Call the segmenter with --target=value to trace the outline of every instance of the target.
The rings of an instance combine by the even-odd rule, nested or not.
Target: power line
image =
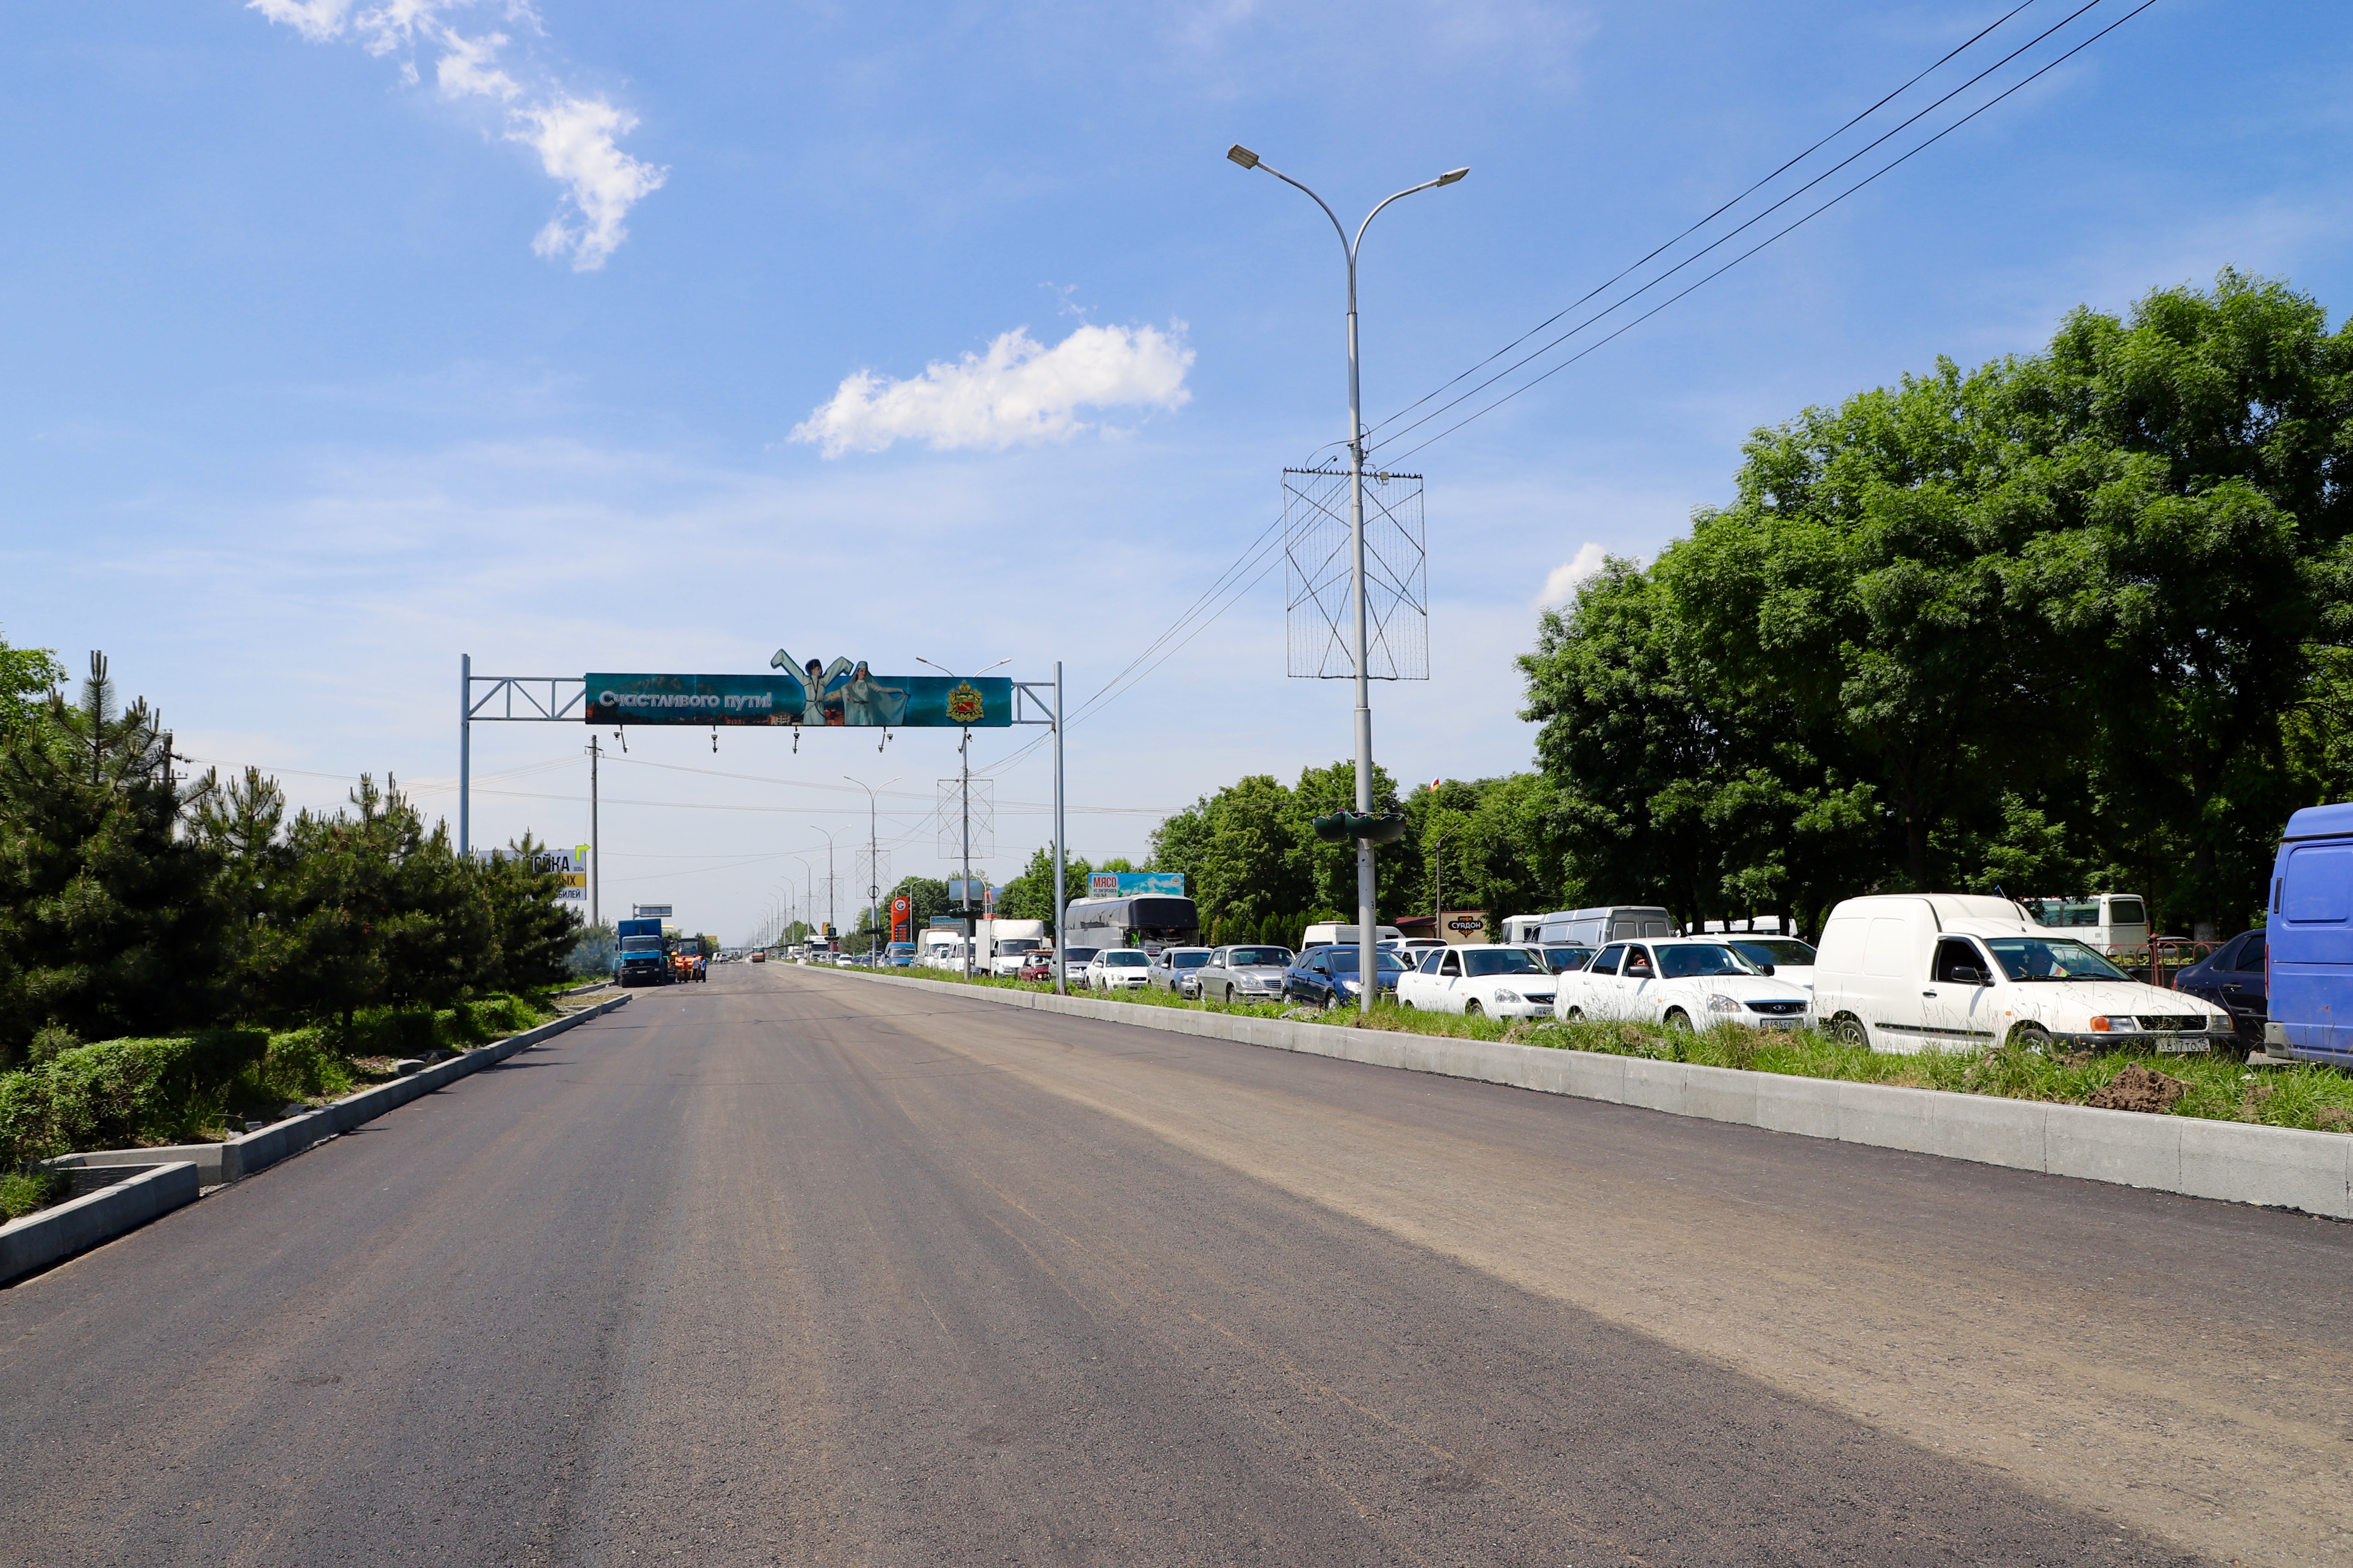
[[[1456,376],[1369,427],[1364,432],[1368,437],[1507,353],[1702,228],[1872,115],[2036,2],[2025,0],[1892,91],[1668,240]]]
[[[2154,5],[2156,0],[2145,0],[2121,16],[1935,134],[1702,278],[1554,366],[1389,460],[1398,464],[1440,440],[1515,398],[1580,360],[1649,319],[1834,206],[1864,187],[1908,161],[2057,67]],[[1679,264],[1677,268],[1645,285],[1643,289],[1630,295],[1562,336],[1552,343],[1524,359],[1510,369],[1517,370],[1588,325],[1647,291],[1649,289],[1672,276],[1673,271],[1679,271],[1682,267],[1698,259],[1700,255],[1706,254],[1706,250]],[[1408,431],[1436,416],[1447,409],[1457,405],[1473,395],[1502,379],[1504,375],[1510,374],[1509,370],[1499,374],[1472,391],[1460,396],[1388,438],[1393,441],[1400,437]],[[2066,21],[2071,21],[2101,2],[2093,0],[2057,26],[2063,26]],[[1732,237],[1730,233],[1707,247],[1710,251],[1725,239]],[[1767,209],[1767,214],[1786,203],[1790,198],[1784,198],[1783,202],[1775,204],[1775,208]],[[2056,31],[2056,27],[2047,30],[2033,42],[2048,37],[2051,31]],[[1792,193],[1792,196],[1801,193],[1803,189],[1819,183],[1820,176],[1807,187],[1801,187],[1800,192]],[[2000,64],[2015,58],[2015,52],[2002,62],[1998,62],[1997,67],[1989,69],[1999,68]],[[1756,222],[1756,218],[1740,226],[1742,230]],[[1980,73],[1980,77],[1971,80],[1974,82],[1987,73]],[[1733,235],[1742,231],[1740,229],[1734,230]],[[1757,215],[1758,219],[1767,214]],[[1843,162],[1839,167],[1845,166]],[[1844,162],[1851,163],[1852,158]],[[1898,130],[1903,129],[1903,127],[1898,127]]]

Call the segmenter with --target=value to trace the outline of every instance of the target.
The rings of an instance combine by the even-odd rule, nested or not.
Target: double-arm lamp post
[[[1263,163],[1254,153],[1236,143],[1226,155],[1243,169],[1261,169],[1309,195],[1332,221],[1343,247],[1346,278],[1346,346],[1348,368],[1352,637],[1355,678],[1356,809],[1360,822],[1373,811],[1373,769],[1370,719],[1363,481],[1365,445],[1360,397],[1357,296],[1357,261],[1365,231],[1382,209],[1404,196],[1455,183],[1469,174],[1468,167],[1456,169],[1387,197],[1368,213],[1352,238],[1329,205],[1309,187]],[[1373,839],[1358,836],[1356,843],[1359,1008],[1371,1011],[1377,990],[1378,956]]]

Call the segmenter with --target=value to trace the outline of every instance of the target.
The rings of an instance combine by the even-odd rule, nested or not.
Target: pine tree
[[[0,742],[0,1051],[14,1055],[47,1026],[90,1040],[200,1026],[217,1016],[223,999],[224,920],[214,892],[215,856],[200,840],[179,831],[186,809],[202,802],[209,782],[184,791],[174,773],[171,737],[143,699],[120,710],[105,657],[95,652],[78,703],[54,692],[40,722],[16,724]]]

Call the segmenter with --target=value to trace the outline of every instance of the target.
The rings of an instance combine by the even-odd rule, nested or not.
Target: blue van
[[[2302,809],[2291,816],[2275,860],[2269,906],[2266,1051],[2273,1055],[2353,1067],[2353,802]]]

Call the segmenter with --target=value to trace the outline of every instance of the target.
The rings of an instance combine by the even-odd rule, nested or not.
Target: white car
[[[1757,965],[1722,937],[1662,938],[1609,943],[1585,968],[1556,975],[1556,1015],[1564,1019],[1636,1020],[1679,1027],[1706,1028],[1722,1023],[1794,1030],[1806,1023],[1810,1007],[1810,993],[1785,979],[1765,976]]]
[[[1421,953],[1419,966],[1397,978],[1397,999],[1401,1006],[1426,1011],[1510,1017],[1551,1016],[1556,981],[1535,954],[1521,944],[1481,944],[1450,945]]]
[[[1826,921],[1816,969],[1815,1010],[1824,1026],[1842,1039],[1888,1053],[1981,1049],[2010,1041],[2112,1048],[2135,1045],[2169,1052],[2202,1052],[2236,1036],[2230,1015],[2191,994],[2134,982],[2088,945],[2030,920],[2009,900],[1970,895],[1879,895],[1843,900]]]
[[[1105,992],[1145,989],[1150,982],[1150,956],[1139,948],[1110,948],[1098,951],[1089,962],[1085,973],[1085,983],[1089,989]]]

